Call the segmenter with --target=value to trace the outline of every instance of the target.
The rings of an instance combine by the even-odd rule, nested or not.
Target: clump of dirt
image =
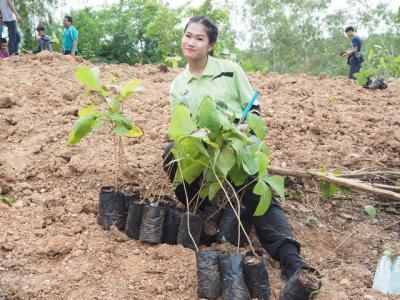
[[[0,225],[3,232],[0,236],[0,297],[51,299],[127,299],[194,299],[196,294],[195,256],[193,251],[177,246],[159,245],[151,246],[127,239],[116,230],[103,231],[96,223],[99,187],[113,184],[113,154],[112,139],[102,131],[85,139],[77,147],[65,148],[67,135],[77,117],[77,109],[87,104],[83,98],[84,88],[74,78],[74,72],[79,63],[91,64],[58,54],[45,53],[40,55],[15,57],[0,63],[0,183],[17,203],[12,207],[0,203]],[[271,165],[310,168],[375,169],[400,167],[400,110],[399,81],[390,79],[388,90],[372,91],[359,88],[343,77],[332,78],[265,74],[250,74],[249,78],[255,88],[261,91],[262,115],[269,128],[268,143],[273,151]],[[285,209],[296,236],[303,246],[301,255],[324,275],[321,299],[383,299],[370,289],[375,265],[382,250],[388,248],[394,252],[399,251],[399,227],[383,230],[384,226],[394,222],[400,213],[398,206],[381,205],[380,199],[358,194],[340,195],[325,203],[321,203],[313,182],[293,182],[298,189],[301,199],[286,202]],[[163,71],[156,66],[144,65],[130,66],[122,65],[99,65],[102,79],[111,83],[111,73],[122,82],[135,78],[142,80],[145,89],[126,103],[125,113],[144,129],[145,135],[140,140],[124,140],[127,163],[123,181],[140,183],[143,193],[172,192],[165,184],[167,179],[161,168],[161,156],[167,140],[167,129],[170,111],[168,96],[169,85],[180,70]],[[270,260],[270,278],[274,300],[283,284],[279,277],[279,264]],[[379,223],[375,226],[362,211],[364,205],[372,203],[377,206]],[[314,220],[314,226],[307,226],[310,218]]]

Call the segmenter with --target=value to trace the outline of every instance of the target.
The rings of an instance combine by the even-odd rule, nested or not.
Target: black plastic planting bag
[[[99,199],[99,211],[97,216],[97,220],[98,224],[102,226],[104,230],[109,230],[111,225],[115,225],[119,230],[123,230],[125,226],[128,211],[128,206],[125,198],[123,194],[117,191],[112,187],[102,187],[100,192]]]
[[[166,214],[164,226],[163,237],[163,243],[169,244],[172,245],[176,245],[177,243],[177,237],[178,235],[181,218],[182,213],[175,209],[169,209]]]
[[[320,280],[319,275],[315,270],[311,268],[305,269],[300,269],[291,277],[287,283],[282,289],[280,293],[280,300],[306,300],[311,299],[318,294],[322,284]]]
[[[144,204],[138,202],[134,199],[132,199],[130,203],[125,229],[125,232],[127,236],[131,238],[136,240],[139,239],[140,231],[142,220],[142,216]]]
[[[184,246],[192,249],[196,248],[189,234],[188,227],[188,213],[186,212],[182,214],[177,239],[177,243]],[[190,232],[197,246],[199,244],[201,233],[202,232],[203,218],[202,214],[199,213],[195,215],[189,214],[189,224]]]
[[[271,294],[271,290],[267,268],[265,261],[262,256],[257,257],[252,255],[253,254],[248,253],[245,258],[243,265],[245,275],[247,284],[250,294],[251,298],[256,298],[260,300],[265,300],[270,299]]]
[[[162,242],[162,237],[165,218],[165,208],[157,205],[144,205],[143,210],[142,218],[142,222],[140,230],[139,240],[146,243],[157,244]]]
[[[224,211],[224,212],[219,223],[219,232],[217,238],[221,242],[228,242],[234,245],[238,245],[238,221],[235,213],[229,205]],[[240,211],[240,215],[241,223],[248,234],[251,230],[252,226],[250,219],[247,215],[247,212],[245,208],[241,207]],[[242,228],[240,228],[240,246],[245,246],[247,243],[245,235]]]
[[[367,87],[373,90],[380,89],[382,90],[387,88],[387,84],[385,83],[383,79],[377,78],[379,79],[375,79],[370,83],[369,83]]]
[[[221,293],[221,283],[219,263],[220,259],[220,251],[201,251],[196,253],[197,265],[197,293],[200,298],[214,299],[218,298]]]
[[[222,282],[222,292],[225,300],[250,300],[250,294],[248,288],[246,284],[245,276],[243,270],[243,266],[244,256],[239,253],[229,253],[223,254],[220,258],[220,266]]]

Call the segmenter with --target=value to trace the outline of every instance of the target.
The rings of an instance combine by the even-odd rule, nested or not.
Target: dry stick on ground
[[[383,228],[385,229],[383,230],[387,230],[399,224],[400,224],[400,218],[399,220]]]
[[[370,171],[372,172],[362,172],[346,173],[338,175],[338,177],[349,178],[359,178],[363,177],[374,176],[383,175],[389,177],[400,177],[400,171],[374,171],[376,172]]]
[[[366,183],[362,183],[346,178],[342,178],[337,176],[333,174],[317,172],[317,171],[284,168],[274,167],[269,167],[269,171],[274,174],[286,176],[290,176],[306,178],[313,178],[337,184],[338,185],[347,187],[351,189],[370,193],[388,198],[396,201],[400,201],[400,193],[395,193],[395,192],[379,188],[377,188]]]

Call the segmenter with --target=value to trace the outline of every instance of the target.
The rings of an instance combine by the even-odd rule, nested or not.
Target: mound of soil
[[[92,64],[57,54],[44,53],[34,57],[28,56],[14,57],[0,65],[0,184],[8,195],[17,201],[13,207],[0,203],[0,298],[23,299],[194,299],[196,295],[195,255],[193,251],[179,246],[160,245],[152,246],[128,239],[117,230],[103,231],[96,223],[99,187],[113,184],[113,142],[105,130],[90,136],[78,145],[70,148],[64,147],[67,135],[77,117],[77,110],[85,105],[83,86],[74,79],[74,72],[78,64]],[[272,149],[271,165],[309,168],[376,169],[400,167],[400,82],[390,79],[388,90],[374,91],[359,88],[343,77],[332,78],[265,74],[249,74],[253,86],[261,91],[262,114],[269,128],[268,143]],[[388,206],[380,200],[364,194],[338,195],[324,203],[320,201],[320,195],[313,182],[289,180],[289,188],[298,191],[300,199],[287,201],[284,206],[296,236],[303,246],[301,255],[324,275],[320,299],[388,299],[370,289],[376,262],[383,249],[400,252],[399,226],[386,230],[382,229],[397,220],[400,213],[399,206]],[[167,128],[170,112],[168,96],[169,84],[181,70],[162,71],[156,66],[131,66],[121,65],[99,65],[102,80],[111,83],[113,74],[122,82],[135,78],[142,80],[145,89],[126,103],[125,113],[144,129],[146,135],[140,139],[123,140],[127,161],[123,181],[140,183],[143,193],[173,193],[161,168],[161,156],[167,140]],[[270,260],[270,279],[275,300],[283,283],[279,278],[280,270],[278,263]],[[375,226],[363,212],[364,205],[372,203],[377,206],[379,223]]]

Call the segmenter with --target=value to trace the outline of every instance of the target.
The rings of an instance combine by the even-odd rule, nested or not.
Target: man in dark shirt
[[[362,53],[361,55],[362,42],[361,38],[356,34],[356,32],[352,26],[345,28],[345,32],[348,37],[352,40],[352,49],[344,52],[342,53],[342,57],[348,57],[348,64],[350,65],[349,78],[349,79],[353,80],[357,79],[354,76],[355,73],[359,72],[361,68],[361,64],[363,60]]]

